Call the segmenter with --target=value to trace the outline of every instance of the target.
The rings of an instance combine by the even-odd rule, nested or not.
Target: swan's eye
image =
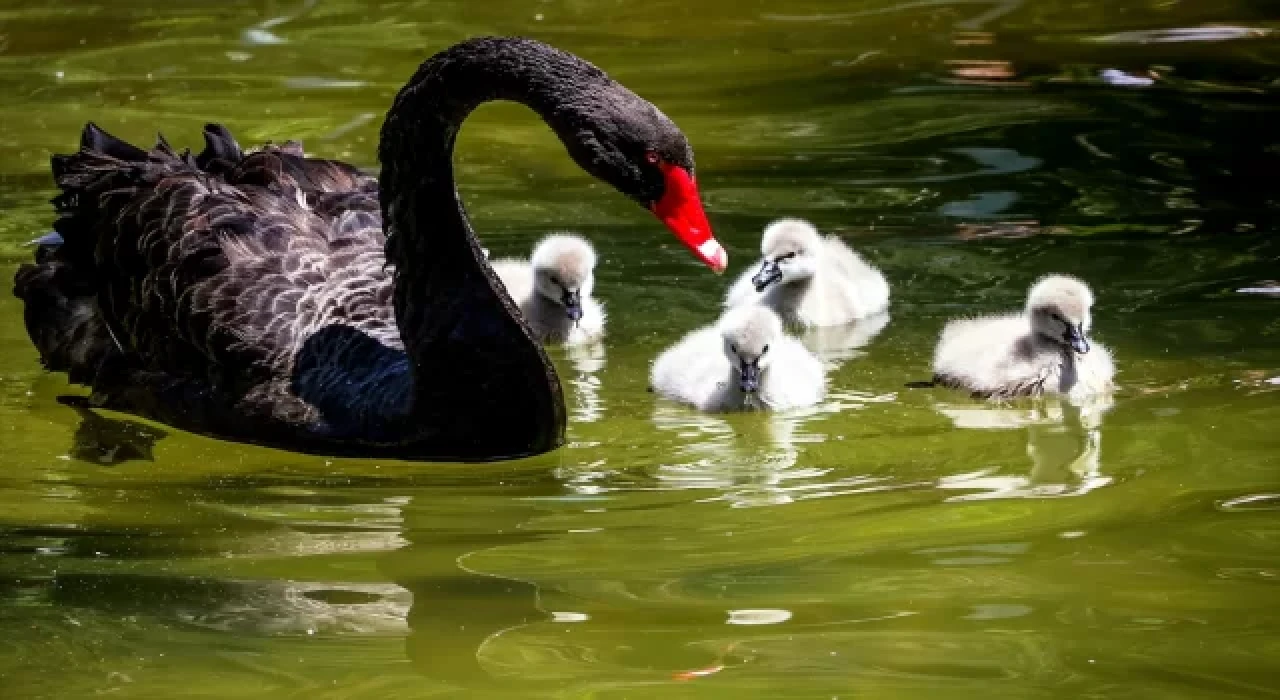
[[[769,345],[765,345],[762,349],[760,354],[763,355],[767,353],[769,349]]]
[[[659,155],[653,150],[646,151],[645,157],[648,163],[656,165],[661,160]]]
[[[776,262],[780,262],[792,259],[796,257],[797,253],[795,252],[790,252],[785,254],[781,255],[776,258]]]

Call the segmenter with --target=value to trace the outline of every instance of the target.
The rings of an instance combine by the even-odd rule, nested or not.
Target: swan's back
[[[760,394],[765,403],[775,410],[782,410],[811,405],[821,400],[826,394],[826,382],[825,367],[821,360],[798,340],[789,336],[783,336],[774,342],[770,352],[775,355],[761,386]]]
[[[933,366],[935,381],[946,386],[966,389],[978,395],[991,396],[1039,395],[1052,388],[1051,381],[1058,375],[1062,362],[1062,350],[1046,342],[1038,341],[1032,333],[1030,323],[1025,314],[1012,313],[971,319],[959,319],[948,322],[944,328],[935,351]]]
[[[1030,325],[1021,313],[980,318],[951,320],[945,325],[935,349],[933,365],[935,375],[945,382],[980,391],[1001,386],[1031,357],[1025,352],[1019,352],[1018,343],[1030,337]]]
[[[370,341],[392,350],[403,349],[391,307],[392,272],[386,268],[376,180],[347,164],[306,157],[296,142],[244,153],[225,129],[213,124],[205,128],[206,148],[199,154],[177,153],[162,140],[148,152],[121,141],[90,125],[85,128],[79,153],[53,157],[53,172],[61,193],[54,201],[60,215],[54,225],[61,244],[42,247],[35,264],[21,267],[14,292],[25,301],[28,330],[47,367],[93,387],[103,403],[153,415],[137,401],[165,405],[170,412],[216,410],[248,421],[261,414],[301,426],[315,418],[314,402],[299,400],[297,393],[318,390],[309,383],[352,383],[330,364],[310,374],[294,360],[316,330],[337,324],[352,328],[350,345]],[[378,376],[364,376],[359,381],[382,381]]]
[[[824,238],[826,257],[830,270],[838,273],[837,278],[842,281],[841,288],[849,305],[850,315],[855,319],[863,318],[872,314],[879,313],[887,308],[890,294],[888,282],[881,271],[872,265],[835,235]]]
[[[723,351],[723,339],[718,328],[712,325],[690,332],[679,341],[661,353],[655,360],[651,370],[651,386],[655,392],[670,399],[690,404],[702,410],[711,410],[716,406],[728,380],[731,367]]]

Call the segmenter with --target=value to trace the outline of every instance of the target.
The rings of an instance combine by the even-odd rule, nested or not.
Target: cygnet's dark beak
[[[782,277],[782,273],[777,263],[769,260],[765,260],[757,274],[753,276],[752,282],[757,292],[762,292],[770,285],[776,282]]]
[[[583,314],[581,303],[580,293],[576,291],[565,290],[562,297],[562,303],[566,310],[566,314],[570,320],[576,323],[582,318]]]
[[[760,368],[757,360],[756,362],[747,363],[743,363],[740,368],[740,387],[743,392],[752,394],[757,392],[760,387]]]
[[[1089,352],[1090,348],[1088,341],[1082,330],[1079,326],[1068,326],[1066,334],[1066,339],[1076,354],[1085,354]]]

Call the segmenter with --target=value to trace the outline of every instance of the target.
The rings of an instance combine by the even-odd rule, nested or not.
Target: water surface
[[[89,414],[58,399],[83,392],[40,370],[14,298],[0,295],[0,674],[7,697],[754,697],[1276,697],[1280,649],[1280,466],[1280,300],[1263,292],[1276,283],[1280,14],[1266,1],[719,2],[368,2],[0,3],[0,278],[8,279],[52,219],[48,154],[73,148],[85,120],[142,144],[161,131],[176,145],[196,146],[205,121],[226,122],[245,144],[297,137],[314,153],[374,168],[378,126],[391,97],[426,54],[479,33],[528,33],[589,58],[673,116],[694,143],[707,208],[737,275],[753,260],[761,227],[777,215],[802,216],[841,236],[883,268],[895,290],[890,316],[833,339],[831,399],[811,410],[776,416],[702,417],[646,392],[647,363],[668,343],[712,318],[728,280],[707,273],[644,212],[575,169],[551,134],[523,107],[485,105],[463,129],[458,152],[461,189],[493,255],[523,254],[542,233],[563,227],[589,235],[601,253],[598,292],[612,313],[606,348],[591,355],[552,350],[571,404],[570,446],[522,462],[463,466],[315,458],[202,438],[116,414]],[[1096,288],[1095,335],[1116,354],[1121,390],[1100,418],[1052,403],[992,406],[906,383],[925,378],[933,340],[947,317],[1018,307],[1030,281],[1049,270],[1081,275]]]

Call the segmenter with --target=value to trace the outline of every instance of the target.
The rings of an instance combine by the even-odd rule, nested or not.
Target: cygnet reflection
[[[1027,430],[1026,453],[1032,465],[1026,474],[1000,475],[996,467],[944,477],[938,483],[939,488],[967,492],[948,499],[957,501],[1002,498],[1031,498],[1077,496],[1109,484],[1113,479],[1101,473],[1101,418],[1113,405],[1112,397],[1105,393],[1077,403],[1051,397],[1035,400],[1020,407],[973,404],[937,404],[936,410],[951,419],[957,428],[984,430]]]
[[[867,345],[881,333],[890,321],[890,314],[886,311],[846,324],[833,326],[815,327],[797,333],[797,337],[804,346],[819,357],[829,372],[836,370],[845,362],[862,355],[861,349]]]
[[[675,438],[670,458],[660,466],[656,477],[666,488],[695,488],[716,490],[735,507],[778,505],[793,501],[783,483],[789,479],[819,477],[820,471],[797,470],[798,451],[795,446],[798,418],[772,413],[743,414],[732,424],[723,418],[659,402],[654,408],[653,421],[658,429],[672,433]]]
[[[605,346],[601,341],[589,343],[565,346],[566,357],[573,372],[566,378],[570,391],[570,422],[589,423],[601,420],[604,415],[605,407],[601,394],[601,382],[599,375],[606,366]]]
[[[880,479],[863,476],[830,477],[831,468],[803,465],[801,454],[804,445],[843,439],[823,431],[819,426],[822,419],[836,413],[859,410],[868,404],[895,400],[894,394],[881,396],[857,392],[833,392],[819,405],[784,412],[746,413],[725,415],[707,414],[666,402],[656,402],[652,415],[653,426],[671,436],[670,451],[653,475],[663,489],[704,489],[720,493],[707,500],[725,500],[733,507],[775,506],[806,499],[851,493],[878,487]]]

